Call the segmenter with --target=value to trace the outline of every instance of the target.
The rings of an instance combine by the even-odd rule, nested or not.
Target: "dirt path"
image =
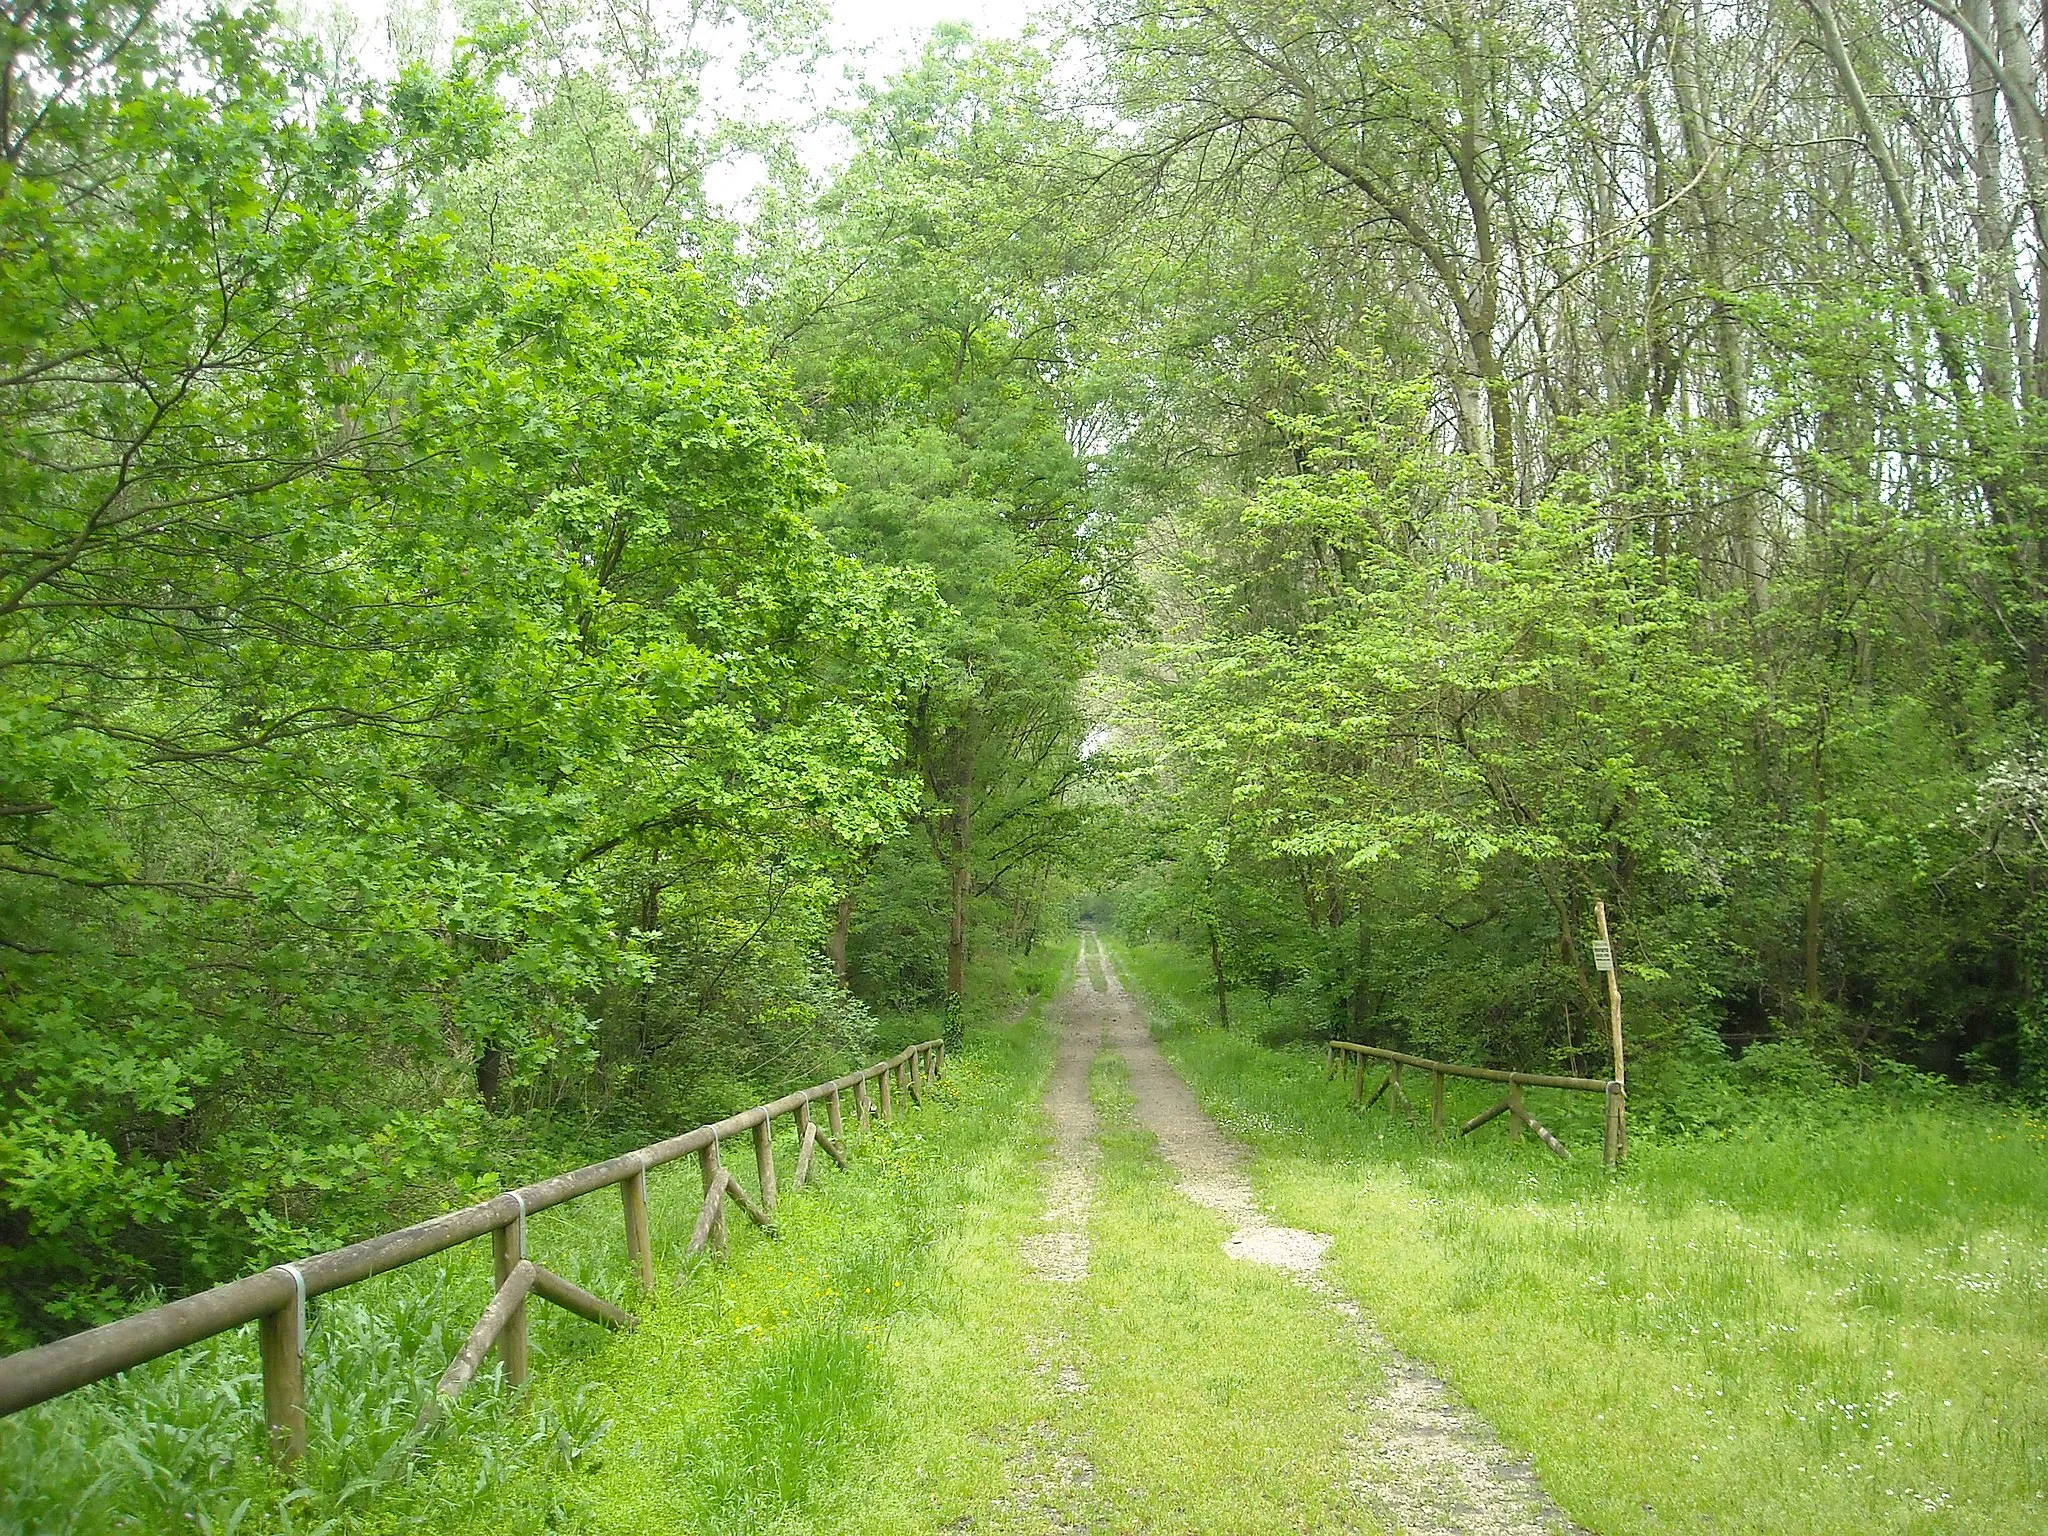
[[[1159,1154],[1175,1172],[1182,1194],[1233,1224],[1224,1250],[1238,1260],[1277,1267],[1307,1288],[1342,1319],[1347,1336],[1385,1368],[1385,1388],[1357,1406],[1359,1428],[1348,1444],[1350,1492],[1390,1529],[1419,1536],[1549,1536],[1578,1530],[1544,1493],[1527,1464],[1509,1455],[1487,1425],[1429,1372],[1391,1349],[1352,1300],[1338,1292],[1321,1271],[1330,1237],[1276,1225],[1258,1208],[1248,1176],[1247,1153],[1223,1135],[1152,1041],[1139,1009],[1092,932],[1084,931],[1075,985],[1063,1011],[1063,1035],[1048,1101],[1059,1149],[1041,1252],[1033,1261],[1047,1277],[1086,1276],[1086,1222],[1089,1152],[1076,1146],[1093,1134],[1094,1116],[1087,1099],[1089,1064],[1101,1048],[1123,1057],[1139,1123],[1155,1138]],[[1099,991],[1089,975],[1092,952],[1105,983]]]
[[[1090,1095],[1090,1070],[1104,1043],[1101,1010],[1068,1008],[1063,1015],[1062,1032],[1044,1104],[1054,1138],[1041,1230],[1024,1239],[1024,1260],[1037,1278],[1061,1286],[1077,1286],[1088,1278],[1090,1252],[1088,1224],[1098,1157],[1097,1121]],[[1082,1451],[1052,1418],[1031,1423],[1013,1467],[1015,1489],[1010,1509],[1032,1523],[1063,1534],[1087,1529],[1065,1514],[1077,1494],[1094,1483],[1094,1468]],[[1087,1391],[1069,1335],[1059,1332],[1029,1342],[1034,1374],[1052,1377],[1052,1390],[1064,1399]],[[1070,998],[1091,989],[1084,951],[1077,957]]]

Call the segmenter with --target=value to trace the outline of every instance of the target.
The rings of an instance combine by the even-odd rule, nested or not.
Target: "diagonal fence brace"
[[[530,1260],[521,1259],[499,1287],[421,1411],[416,1428],[426,1427],[446,1403],[459,1396],[473,1381],[483,1361],[516,1310],[534,1294],[592,1322],[625,1332],[637,1326],[637,1317]]]

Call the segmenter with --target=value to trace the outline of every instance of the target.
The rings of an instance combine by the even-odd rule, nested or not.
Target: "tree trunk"
[[[2012,251],[2013,228],[2006,210],[2006,185],[1999,117],[2000,86],[1990,60],[1966,45],[1964,51],[1968,63],[1972,167],[1974,174],[1978,299],[1988,315],[2001,310],[2020,318],[2011,326],[1986,324],[1982,361],[1986,394],[2011,404],[2016,381],[2016,361],[2025,342],[2025,295],[2017,286]],[[1997,35],[1990,0],[1963,0],[1961,11],[1968,26],[1986,39]]]
[[[1821,999],[1820,963],[1821,914],[1824,881],[1827,814],[1825,802],[1816,803],[1814,814],[1813,842],[1804,937],[1804,991],[1808,1004],[1818,1004]]]
[[[475,1076],[479,1096],[486,1108],[494,1113],[499,1109],[502,1083],[503,1061],[502,1049],[496,1041],[485,1043],[478,1052],[475,1064]]]
[[[828,943],[828,954],[834,975],[843,985],[848,976],[847,953],[850,930],[850,920],[854,905],[854,894],[849,890],[841,894],[838,901],[834,928]]]
[[[1361,901],[1358,916],[1355,962],[1356,970],[1350,1004],[1352,1026],[1361,1043],[1370,1014],[1370,977],[1371,935],[1364,902]]]
[[[1676,4],[1666,7],[1667,55],[1681,136],[1692,172],[1705,276],[1712,291],[1712,349],[1724,423],[1742,450],[1741,483],[1728,488],[1732,522],[1727,535],[1744,590],[1753,611],[1763,607],[1765,569],[1756,482],[1762,478],[1755,454],[1748,399],[1749,369],[1740,322],[1731,302],[1739,281],[1727,248],[1732,225],[1724,165],[1714,140],[1705,87],[1701,81],[1692,22]]]
[[[1824,769],[1827,717],[1823,709],[1813,750],[1812,773],[1813,811],[1809,886],[1804,929],[1804,994],[1809,1005],[1817,1005],[1821,1000],[1820,960],[1821,915],[1828,827],[1827,793]]]
[[[1226,982],[1220,952],[1220,943],[1217,926],[1211,919],[1207,924],[1207,933],[1217,998],[1220,1025],[1226,1030],[1229,1026]]]
[[[963,752],[951,820],[950,909],[947,979],[947,997],[957,1003],[964,995],[964,973],[966,950],[967,908],[971,878],[972,790],[973,767],[971,756]]]

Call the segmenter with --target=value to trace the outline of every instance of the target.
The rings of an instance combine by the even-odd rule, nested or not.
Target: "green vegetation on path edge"
[[[1531,1093],[1532,1106],[1576,1151],[1569,1165],[1492,1127],[1446,1148],[1380,1109],[1359,1116],[1309,1047],[1277,1051],[1215,1028],[1205,958],[1168,945],[1118,950],[1166,1052],[1225,1130],[1255,1148],[1254,1183],[1276,1221],[1334,1235],[1329,1272],[1397,1346],[1430,1365],[1535,1464],[1546,1488],[1579,1523],[1606,1536],[1704,1530],[1798,1533],[2011,1533],[2048,1527],[2048,1126],[1956,1094],[1845,1096],[1830,1109],[1789,1093],[1760,1093],[1752,1120],[1714,1135],[1634,1134],[1627,1166],[1611,1177],[1599,1166],[1597,1105],[1574,1135],[1573,1095]],[[1451,1084],[1450,1113],[1458,1118],[1482,1107],[1483,1086]]]
[[[1223,1221],[1182,1198],[1132,1115],[1120,1058],[1099,1056],[1090,1087],[1098,1123],[1086,1279],[1067,1285],[1033,1274],[1024,1255],[1046,1212],[1050,979],[1075,973],[1072,943],[1040,953],[1031,1005],[972,1027],[931,1107],[854,1139],[854,1169],[783,1205],[779,1240],[738,1231],[731,1256],[672,1284],[695,1197],[686,1178],[654,1183],[660,1286],[635,1334],[613,1339],[543,1311],[536,1317],[537,1374],[522,1399],[487,1384],[410,1467],[378,1466],[413,1407],[376,1412],[394,1371],[427,1379],[488,1287],[484,1266],[385,1280],[325,1305],[313,1342],[315,1448],[305,1489],[289,1492],[257,1460],[252,1350],[232,1339],[0,1425],[0,1523],[31,1531],[284,1530],[539,1532],[1264,1531],[1377,1529],[1346,1480],[1346,1432],[1380,1372],[1319,1301],[1279,1272],[1226,1257]],[[1535,1465],[1549,1492],[1589,1531],[2006,1532],[2039,1528],[2048,1467],[2041,1387],[2048,1285],[2038,1193],[2048,1169],[2043,1126],[1957,1100],[1845,1103],[1827,1125],[1793,1121],[1790,1100],[1717,1137],[1640,1134],[1621,1175],[1483,1134],[1445,1149],[1381,1111],[1359,1116],[1308,1049],[1275,1050],[1209,1026],[1202,958],[1160,945],[1117,950],[1167,1054],[1227,1131],[1252,1145],[1254,1185],[1277,1220],[1334,1236],[1328,1274],[1398,1346],[1435,1369]],[[595,1287],[627,1293],[610,1205],[537,1221],[534,1246]],[[1569,1142],[1590,1128],[1553,1114]]]
[[[1101,1128],[1087,1281],[1070,1286],[1033,1275],[1024,1240],[1043,1229],[1048,1165],[1043,1093],[1055,1042],[1043,981],[1035,1001],[1006,1020],[973,1025],[927,1109],[852,1138],[853,1169],[782,1205],[776,1241],[736,1227],[731,1254],[672,1284],[694,1206],[694,1180],[679,1175],[651,1187],[660,1286],[633,1334],[613,1338],[537,1309],[534,1380],[523,1396],[506,1395],[491,1371],[404,1476],[378,1465],[489,1286],[483,1254],[457,1273],[387,1277],[322,1306],[311,1343],[314,1443],[304,1490],[288,1492],[259,1462],[253,1350],[233,1337],[0,1424],[0,1526],[65,1533],[207,1529],[492,1532],[774,1532],[1043,1531],[1051,1518],[1080,1528],[1199,1533],[1333,1527],[1345,1497],[1337,1459],[1351,1406],[1375,1376],[1310,1297],[1280,1275],[1224,1256],[1225,1223],[1180,1198],[1130,1115],[1119,1062],[1100,1058],[1091,1083]],[[596,1289],[628,1294],[609,1201],[536,1220],[532,1246]],[[1072,942],[1042,952],[1039,978],[1072,974]]]

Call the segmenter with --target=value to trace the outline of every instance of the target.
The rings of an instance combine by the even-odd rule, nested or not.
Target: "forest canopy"
[[[568,0],[401,10],[387,70],[273,7],[19,2],[5,9],[0,107],[0,1346],[386,1226],[506,1179],[646,1141],[868,1050],[880,1016],[930,1008],[956,1029],[976,958],[1029,947],[1088,893],[1101,917],[1199,949],[1218,988],[1263,988],[1290,1030],[1536,1069],[1606,1070],[1593,905],[1612,919],[1645,1091],[1763,1044],[1847,1079],[1908,1065],[2001,1092],[2048,1093],[2041,718],[2048,705],[2048,113],[2040,23],[2000,0],[1346,4],[1113,0],[1056,11],[1021,41],[949,27],[831,111],[841,153],[821,166],[800,125],[715,91],[816,67],[819,18],[804,6]],[[706,192],[739,159],[760,177],[737,207]]]

